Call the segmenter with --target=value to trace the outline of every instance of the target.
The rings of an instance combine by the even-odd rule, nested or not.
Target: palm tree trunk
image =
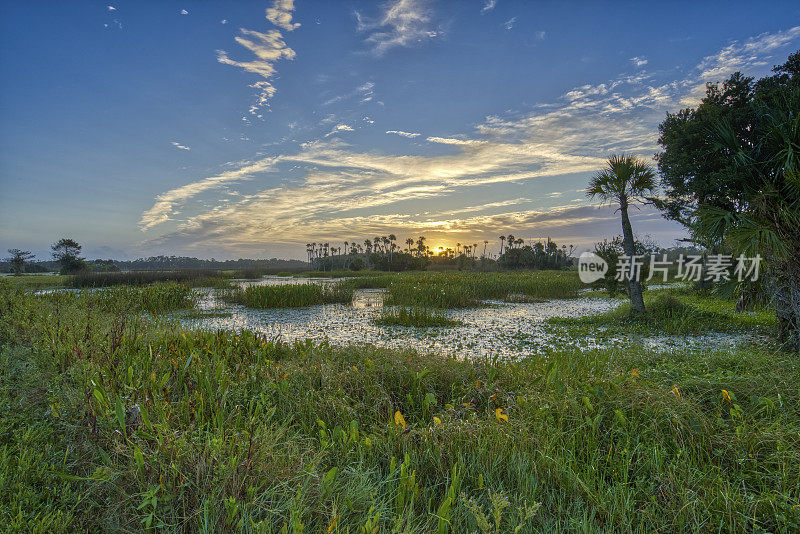
[[[628,207],[627,202],[622,202],[620,208],[622,221],[623,239],[623,244],[625,253],[631,260],[631,274],[628,281],[632,312],[639,313],[645,312],[641,286],[638,276],[634,278],[634,263],[635,247],[633,234],[628,212]]]

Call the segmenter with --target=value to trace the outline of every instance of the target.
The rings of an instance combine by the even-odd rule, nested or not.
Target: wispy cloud
[[[175,147],[179,149],[188,151],[192,149],[191,148],[185,145],[183,145],[177,142],[174,141],[170,143]]]
[[[108,5],[107,8],[108,11],[116,11],[117,9],[116,7],[112,5]]]
[[[385,6],[382,14],[374,20],[363,16],[357,10],[355,13],[357,21],[357,31],[370,33],[365,41],[370,47],[373,53],[379,56],[396,47],[405,47],[417,45],[440,35],[440,31],[432,27],[431,20],[431,11],[423,0],[390,0]]]
[[[487,143],[488,141],[473,139],[447,138],[443,137],[427,137],[427,141],[434,143],[440,144],[451,145],[460,145],[464,146],[473,145],[477,145]]]
[[[408,132],[400,130],[389,130],[384,133],[388,134],[392,134],[400,136],[409,138],[413,138],[417,137],[421,135],[420,133],[416,133]]]
[[[342,132],[353,131],[355,130],[351,127],[345,124],[339,124],[335,126],[334,126],[332,130],[323,137],[327,137],[326,138],[337,133]]]
[[[221,63],[241,68],[246,71],[259,76],[263,79],[255,82],[249,86],[258,90],[256,101],[248,110],[251,115],[261,118],[260,110],[266,107],[277,90],[270,80],[276,74],[275,62],[281,59],[292,60],[296,57],[295,51],[284,42],[282,33],[278,30],[271,30],[264,33],[240,28],[240,35],[235,38],[236,42],[249,50],[255,55],[256,59],[249,61],[239,61],[231,59],[225,50],[217,50],[217,60]],[[289,31],[296,29],[300,24],[291,22],[294,5],[293,0],[275,0],[274,5],[266,10],[266,18],[274,24]],[[223,20],[223,24],[228,22]]]
[[[419,203],[426,199],[485,195],[489,184],[531,183],[535,179],[591,172],[602,166],[608,154],[623,151],[649,157],[657,150],[657,126],[666,111],[679,110],[703,82],[721,80],[738,68],[766,71],[774,59],[770,54],[800,37],[800,27],[775,34],[766,34],[732,45],[707,57],[681,78],[655,83],[652,74],[625,75],[597,84],[586,84],[566,92],[557,101],[535,107],[530,111],[488,117],[469,132],[457,135],[425,137],[432,144],[416,155],[357,150],[336,137],[305,143],[295,151],[253,161],[161,194],[139,222],[144,230],[170,220],[177,226],[151,243],[202,243],[232,247],[255,246],[266,241],[290,243],[390,232],[403,228],[432,235],[465,235],[535,226],[539,229],[560,228],[563,233],[582,225],[609,224],[610,231],[616,231],[614,211],[597,211],[581,194],[542,196],[566,204],[559,208],[520,205],[512,211],[503,211],[502,198],[488,199],[476,213],[444,213],[419,214]],[[217,189],[225,191],[230,185],[268,173],[281,173],[291,170],[295,178],[288,182],[235,197],[189,217],[181,207],[201,193]],[[417,137],[416,133],[389,129],[388,134]],[[351,129],[346,124],[338,124],[330,134]],[[653,228],[664,226],[654,218]]]
[[[265,107],[277,91],[270,81],[276,72],[275,62],[281,59],[293,60],[296,55],[293,49],[287,46],[283,39],[281,32],[277,30],[271,30],[265,33],[243,29],[239,29],[241,34],[235,38],[236,42],[249,50],[255,55],[256,59],[249,61],[237,61],[230,58],[225,50],[217,50],[217,60],[221,63],[241,68],[246,71],[260,76],[262,79],[250,85],[259,90],[256,101],[249,109],[250,115],[258,115],[259,110]]]
[[[506,30],[510,30],[513,28],[517,21],[517,17],[516,16],[511,18],[504,23],[504,26]]]
[[[287,31],[292,31],[301,26],[301,24],[292,22],[292,13],[294,9],[294,0],[275,0],[274,5],[266,10],[266,18],[275,25]]]
[[[645,66],[648,62],[646,58],[638,56],[633,57],[629,59],[637,68]]]
[[[748,39],[743,42],[735,41],[716,53],[705,58],[698,66],[699,71],[693,91],[682,100],[683,105],[695,105],[704,94],[705,88],[703,81],[710,80],[721,81],[735,71],[745,71],[769,66],[772,59],[771,53],[779,48],[783,47],[800,38],[800,26],[796,26],[787,30],[770,33],[764,33]]]
[[[326,106],[349,99],[354,97],[358,97],[360,103],[366,103],[372,101],[374,96],[374,89],[375,85],[374,82],[368,81],[359,86],[352,91],[348,93],[331,97],[321,105]]]
[[[268,171],[271,167],[273,162],[268,159],[263,159],[254,163],[245,164],[235,169],[195,182],[173,189],[157,196],[153,206],[142,214],[139,224],[141,228],[145,230],[159,224],[169,221],[175,210],[175,206],[205,191],[214,189],[224,184],[251,177],[254,173]]]
[[[494,9],[497,3],[497,0],[485,0],[481,12],[486,12],[491,10]]]
[[[189,13],[186,9],[182,9],[180,12],[181,15],[188,15]]]

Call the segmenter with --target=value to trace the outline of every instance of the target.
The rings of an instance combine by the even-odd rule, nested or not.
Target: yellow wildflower
[[[678,398],[680,398],[681,395],[679,390],[677,386],[675,384],[671,390],[671,392]]]
[[[630,371],[631,376],[635,378],[640,378],[641,376],[639,370],[636,368],[635,368]]]
[[[441,418],[434,416],[433,419],[434,424],[437,426],[441,426],[442,424]]]
[[[504,422],[502,421],[508,422],[509,420],[508,416],[504,413],[503,412],[503,408],[497,408],[495,411],[495,416],[498,422]]]
[[[729,393],[727,390],[723,389],[722,388],[721,392],[724,400],[728,402],[729,403],[731,402],[731,398]]]
[[[405,430],[407,426],[406,422],[401,412],[399,410],[395,412],[394,417],[394,421],[397,426],[401,426]]]

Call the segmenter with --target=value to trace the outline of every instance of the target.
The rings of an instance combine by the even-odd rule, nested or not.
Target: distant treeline
[[[229,260],[203,259],[180,256],[154,256],[146,258],[141,258],[134,260],[93,260],[85,261],[86,267],[93,271],[113,271],[117,270],[132,271],[162,271],[192,269],[202,269],[270,272],[307,270],[308,266],[306,261],[279,259],[245,259]],[[31,273],[59,271],[61,267],[61,262],[55,260],[26,262],[24,266],[24,272]],[[12,267],[10,261],[0,261],[0,272],[7,273],[12,272]]]
[[[526,244],[524,239],[515,239],[513,235],[499,237],[500,255],[487,253],[488,240],[470,244],[456,243],[455,248],[432,248],[427,245],[425,237],[408,238],[399,245],[395,234],[362,241],[344,241],[342,247],[324,243],[307,243],[306,249],[311,267],[320,271],[373,269],[385,271],[466,269],[486,271],[506,269],[566,269],[574,264],[574,246],[558,245],[550,239]]]

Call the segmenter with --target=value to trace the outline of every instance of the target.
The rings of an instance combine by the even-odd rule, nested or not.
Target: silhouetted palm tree
[[[426,239],[424,236],[420,236],[417,241],[417,244],[418,256],[422,256],[426,249],[425,243],[424,243]]]
[[[652,193],[655,188],[655,173],[652,167],[647,163],[634,156],[614,155],[608,160],[607,168],[597,172],[591,180],[586,195],[591,198],[597,197],[604,203],[612,203],[619,206],[618,210],[621,214],[623,235],[623,245],[625,253],[631,260],[631,276],[634,270],[633,259],[635,252],[635,246],[634,237],[628,213],[628,207],[635,202],[644,202],[646,193]],[[629,294],[631,301],[631,308],[633,312],[640,313],[645,311],[641,287],[638,277],[629,276]]]

